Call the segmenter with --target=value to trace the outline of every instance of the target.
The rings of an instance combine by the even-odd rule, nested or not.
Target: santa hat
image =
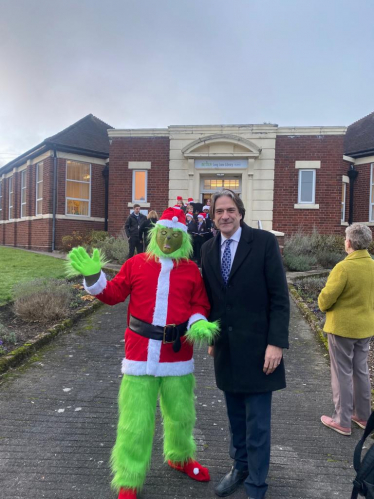
[[[204,205],[206,206],[203,206],[203,210],[208,210],[209,212],[210,208],[208,205]]]
[[[205,219],[206,217],[206,213],[200,213],[196,216],[199,218],[201,218]]]
[[[194,202],[193,198],[188,198],[188,203],[193,203]]]
[[[177,198],[177,201],[183,201],[183,200],[182,196],[177,196],[176,200]]]
[[[193,218],[193,213],[191,212],[186,212],[185,216],[188,217],[186,216],[191,216],[189,217]]]
[[[160,218],[156,223],[156,225],[158,224],[165,227],[175,229],[179,229],[187,233],[186,221],[185,216],[183,210],[172,207],[165,210]]]
[[[172,208],[176,209],[181,210],[181,206],[179,205],[174,205]]]

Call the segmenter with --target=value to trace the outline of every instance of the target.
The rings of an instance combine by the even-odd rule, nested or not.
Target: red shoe
[[[342,435],[349,436],[351,435],[351,428],[349,428],[343,427],[339,425],[330,417],[323,415],[321,418],[321,422],[326,426]]]
[[[121,488],[119,492],[118,499],[135,499],[137,498],[136,491],[133,489],[129,489]]]
[[[366,427],[367,421],[363,420],[359,420],[356,416],[352,416],[352,421],[357,424],[360,428],[365,429]]]
[[[186,474],[191,478],[198,481],[206,482],[210,480],[209,470],[198,463],[197,461],[191,460],[184,464],[178,463],[173,462],[169,460],[168,465],[174,469]]]

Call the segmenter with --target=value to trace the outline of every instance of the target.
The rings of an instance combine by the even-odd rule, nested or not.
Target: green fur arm
[[[186,334],[186,338],[190,343],[194,343],[200,345],[206,342],[209,346],[219,334],[220,331],[219,322],[220,321],[210,322],[204,320],[199,320],[192,325],[189,330]]]
[[[71,277],[79,275],[88,276],[99,274],[101,270],[108,262],[105,258],[103,253],[99,249],[95,248],[93,252],[92,259],[83,247],[72,248],[68,255],[65,267],[65,272],[67,277]]]

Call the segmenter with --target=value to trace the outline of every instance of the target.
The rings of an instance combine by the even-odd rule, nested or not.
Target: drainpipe
[[[51,251],[53,252],[55,249],[55,245],[56,223],[56,215],[57,193],[57,155],[56,146],[54,146],[53,155],[53,182],[52,205],[52,240]]]
[[[354,186],[354,182],[357,177],[359,172],[355,169],[353,164],[351,164],[347,174],[350,180],[350,191],[349,212],[349,216],[348,223],[350,226],[353,222],[353,214]]]
[[[104,230],[108,232],[108,215],[109,195],[109,161],[108,161],[105,166],[102,172],[103,178],[104,176],[105,186],[105,204],[104,202],[105,210],[105,221]]]

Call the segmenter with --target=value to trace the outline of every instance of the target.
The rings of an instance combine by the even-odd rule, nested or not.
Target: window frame
[[[27,170],[25,169],[21,171],[21,197],[20,199],[21,203],[20,218],[22,218],[26,217],[27,195]],[[23,203],[22,199],[23,195],[23,191],[25,191],[25,200]],[[26,185],[23,185],[23,180],[25,180],[24,184]],[[25,213],[22,212],[25,211]]]
[[[148,195],[148,170],[144,169],[135,169],[133,170],[132,179],[132,203],[137,203],[141,204],[143,203],[147,203]],[[137,199],[135,199],[135,181],[136,173],[139,172],[145,173],[145,199],[141,200]]]
[[[342,196],[341,207],[341,223],[343,223],[347,220],[345,220],[346,216],[346,200],[347,184],[346,182],[342,182],[342,185],[344,188],[342,192],[345,194]]]
[[[14,198],[13,200],[14,194],[13,176],[11,176],[10,178],[9,176],[8,187],[9,198],[8,201],[8,220],[14,220]]]
[[[37,216],[42,215],[43,209],[43,202],[42,204],[43,198],[43,192],[44,172],[44,166],[43,162],[37,163],[36,170],[35,175],[36,173],[35,182],[36,189],[35,208],[35,215]],[[41,181],[39,180],[38,182],[38,174],[40,165],[43,165],[43,172],[42,179]],[[38,199],[38,184],[42,183],[42,197]],[[38,213],[38,201],[41,201],[42,208],[40,213]]]
[[[71,217],[82,217],[87,218],[91,217],[91,199],[92,177],[92,164],[87,162],[74,160],[66,160],[65,177],[65,215]],[[68,167],[68,162],[84,165],[89,165],[89,175],[90,177],[89,182],[78,180],[67,179]],[[88,199],[68,197],[67,194],[67,188],[68,182],[82,183],[89,184],[89,197]],[[68,200],[88,202],[88,215],[74,214],[68,213]]]
[[[370,185],[369,204],[369,222],[374,222],[374,217],[372,217],[373,210],[374,204],[374,197],[372,194],[373,189],[374,185],[374,163],[371,163],[370,174]]]
[[[316,169],[310,169],[307,168],[303,169],[299,169],[298,182],[298,204],[306,204],[313,205],[315,204],[316,184]],[[301,200],[301,187],[302,181],[301,183],[302,177],[302,173],[304,172],[311,172],[313,173],[312,194],[312,200],[304,201]]]

